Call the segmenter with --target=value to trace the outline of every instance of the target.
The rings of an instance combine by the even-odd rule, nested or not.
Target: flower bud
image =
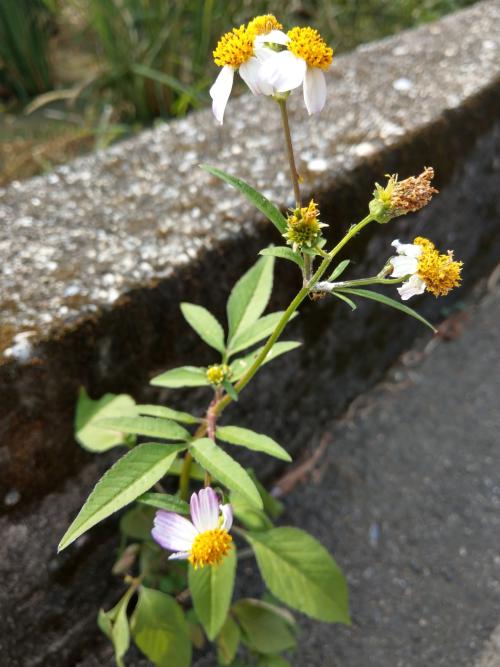
[[[312,199],[307,207],[292,209],[287,218],[287,231],[282,235],[295,252],[305,246],[312,247],[317,244],[322,234],[321,229],[329,225],[319,222],[319,210],[315,202]]]
[[[230,378],[231,374],[231,368],[226,364],[214,364],[207,368],[206,375],[207,379],[210,384],[216,387],[220,386],[225,380]]]

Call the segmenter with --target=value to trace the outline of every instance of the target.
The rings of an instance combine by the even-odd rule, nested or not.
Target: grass
[[[0,95],[9,89],[21,102],[56,87],[56,92],[35,101],[35,106],[49,101],[49,114],[54,104],[61,120],[59,124],[38,112],[39,131],[28,121],[10,122],[11,139],[1,139],[2,126],[0,117],[0,184],[44,170],[81,152],[105,145],[114,139],[161,118],[183,115],[191,109],[208,103],[208,89],[218,72],[211,59],[211,51],[222,33],[256,15],[275,11],[277,3],[261,0],[67,0],[0,0]],[[287,3],[278,17],[287,26],[306,24],[317,28],[338,54],[357,45],[439,17],[451,11],[472,4],[473,0],[311,0],[306,3]],[[58,99],[70,99],[67,111],[61,111]]]

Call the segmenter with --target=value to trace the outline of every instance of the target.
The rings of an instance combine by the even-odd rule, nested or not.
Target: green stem
[[[336,283],[331,283],[332,289],[341,288],[346,288],[366,285],[379,284],[395,284],[403,282],[407,277],[400,278],[386,279],[379,278],[375,276],[375,277],[363,279],[358,279],[350,281],[344,281]]]
[[[370,222],[373,218],[369,215],[351,228],[345,236],[323,260],[321,264],[307,285],[301,289],[289,305],[263,348],[250,367],[234,387],[236,392],[240,393],[259,369],[272,347],[279,337],[290,319],[299,306],[323,275],[337,253],[343,248],[346,243]],[[214,408],[219,415],[232,400],[227,393],[218,403]]]
[[[280,108],[283,131],[284,131],[288,159],[290,170],[291,179],[293,187],[296,205],[297,209],[301,207],[301,196],[299,182],[299,175],[296,166],[294,155],[293,147],[286,103],[286,98],[279,97],[274,99],[276,99]]]

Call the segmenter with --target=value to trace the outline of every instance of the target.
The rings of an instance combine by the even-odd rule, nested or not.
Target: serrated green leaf
[[[264,196],[243,180],[232,176],[217,168],[204,164],[200,164],[201,168],[224,181],[238,190],[244,195],[246,199],[265,215],[275,226],[282,235],[285,231],[287,226],[286,219],[277,207]]]
[[[337,298],[344,302],[354,311],[357,307],[355,303],[344,294],[339,293],[341,292],[336,291],[332,291],[331,294]]]
[[[418,313],[412,309],[399,302],[380,293],[369,290],[357,288],[343,288],[336,291],[362,297],[376,301],[405,313],[416,319],[428,327],[434,332],[437,331],[434,326]]]
[[[175,410],[166,406],[154,405],[137,405],[136,407],[138,414],[169,419],[179,422],[190,424],[200,423],[202,420],[189,413]]]
[[[216,479],[228,488],[242,494],[249,502],[258,508],[262,509],[263,505],[260,495],[257,490],[253,481],[243,467],[223,450],[219,447],[209,438],[203,438],[194,441],[189,449],[197,462],[204,468]]]
[[[94,401],[88,395],[86,391],[82,386],[79,394],[76,411],[75,422],[75,437],[77,441],[84,449],[94,452],[103,452],[113,447],[124,444],[124,438],[122,433],[113,433],[96,426],[96,421],[103,418],[136,414],[135,402],[132,397],[125,394],[120,395],[106,394],[98,400]]]
[[[168,440],[189,440],[192,436],[187,430],[176,422],[168,419],[145,416],[138,416],[136,417],[115,417],[97,420],[96,423],[99,427],[118,431],[123,433],[127,433]]]
[[[245,428],[234,426],[219,426],[216,431],[216,437],[223,441],[231,444],[243,446],[251,450],[263,452],[276,458],[286,461],[292,460],[288,452],[270,437]]]
[[[228,615],[224,624],[217,638],[217,656],[219,664],[225,667],[231,664],[235,657],[239,645],[241,633],[239,627],[232,617]]]
[[[151,385],[156,386],[171,388],[205,386],[209,385],[206,375],[206,368],[189,366],[185,366],[172,369],[153,378],[150,382]]]
[[[282,258],[293,262],[299,266],[302,270],[304,267],[304,263],[301,255],[293,251],[291,247],[285,246],[279,246],[277,247],[271,247],[261,250],[259,254],[265,256],[273,256],[278,258]]]
[[[263,348],[262,347],[247,355],[234,360],[230,365],[232,372],[231,380],[235,382],[240,379],[253,363]],[[266,364],[275,359],[283,354],[299,347],[302,343],[294,341],[283,341],[275,343],[262,363],[262,365]]]
[[[188,323],[202,339],[206,343],[223,354],[225,352],[224,333],[223,328],[217,320],[208,310],[201,306],[183,302],[180,307],[183,315]]]
[[[237,352],[247,348],[267,337],[273,332],[285,311],[279,311],[264,316],[260,318],[255,322],[237,335],[232,342],[228,353],[230,357]],[[289,322],[299,314],[296,312],[290,317]]]
[[[336,280],[345,270],[350,263],[350,260],[347,259],[342,261],[335,267],[333,271],[330,275],[327,280],[330,282]]]
[[[232,290],[227,303],[227,312],[229,328],[228,347],[236,336],[256,321],[265,309],[267,305],[272,291],[274,258],[270,257],[262,257],[237,281]]]
[[[274,654],[296,647],[296,638],[289,624],[273,605],[258,600],[244,599],[238,602],[231,608],[243,632],[243,640],[251,649],[263,654]]]
[[[236,556],[236,550],[235,545],[219,565],[194,569],[190,563],[188,571],[188,580],[195,611],[206,632],[208,639],[213,641],[223,626],[230,606],[233,592],[237,561]]]
[[[288,605],[314,618],[328,622],[350,623],[348,608],[348,593],[345,579],[340,569],[326,549],[310,535],[299,529],[291,527],[284,527],[262,532],[245,533],[245,536],[254,550],[260,571],[267,586],[276,598]]]
[[[176,496],[164,493],[148,492],[138,497],[137,501],[143,504],[153,507],[181,514],[189,514],[190,511],[189,504]]]
[[[139,594],[139,599],[133,615],[132,626],[132,632],[136,645],[156,667],[190,667],[192,650],[188,625],[181,607],[173,598],[157,590],[141,587]]]
[[[95,525],[128,504],[147,491],[164,476],[175,459],[178,453],[186,449],[185,445],[166,445],[154,443],[145,443],[136,447],[120,459],[108,470],[95,487],[77,516],[68,529],[59,544],[58,551],[62,550]]]

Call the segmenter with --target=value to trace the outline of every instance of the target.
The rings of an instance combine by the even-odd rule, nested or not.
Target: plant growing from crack
[[[412,316],[433,328],[424,318],[404,304],[367,287],[397,284],[402,301],[427,290],[437,296],[447,293],[460,282],[461,265],[450,252],[442,255],[429,240],[417,236],[412,244],[394,241],[395,251],[375,277],[339,281],[350,260],[335,261],[348,242],[370,224],[381,224],[425,206],[436,191],[432,186],[433,170],[428,168],[418,176],[401,181],[391,175],[385,188],[377,184],[365,218],[350,227],[337,244],[328,250],[316,201],[303,205],[288,116],[287,100],[293,89],[303,86],[305,105],[310,114],[320,112],[326,100],[325,72],[331,67],[333,52],[311,28],[294,28],[285,34],[275,16],[261,16],[223,36],[213,54],[222,71],[211,90],[214,114],[221,123],[237,69],[255,95],[269,96],[279,106],[295,202],[287,215],[247,183],[212,166],[201,167],[234,187],[266,216],[287,244],[261,250],[262,257],[237,281],[227,301],[227,335],[218,320],[202,306],[183,302],[180,309],[189,326],[220,356],[209,368],[186,366],[169,370],[152,379],[152,386],[166,388],[205,387],[213,394],[202,416],[160,405],[138,405],[129,395],[107,395],[95,402],[82,390],[77,407],[76,438],[85,449],[98,453],[123,444],[129,449],[100,480],[60,542],[61,551],[96,524],[131,503],[136,503],[121,519],[122,542],[113,572],[122,577],[127,589],[112,610],[98,612],[98,625],[113,643],[117,666],[121,666],[131,641],[158,667],[189,667],[194,649],[203,649],[207,640],[215,643],[219,665],[281,667],[289,664],[281,654],[294,649],[297,639],[297,624],[288,607],[325,622],[349,623],[348,594],[344,576],[330,554],[316,539],[298,527],[274,527],[283,507],[227,450],[240,446],[287,462],[292,460],[285,448],[265,434],[219,421],[223,413],[235,401],[262,366],[297,347],[299,342],[278,340],[304,300],[333,295],[355,309],[355,297],[375,300]],[[300,268],[302,286],[285,310],[264,315],[273,287],[273,265],[276,258],[289,260]],[[261,599],[245,598],[233,601],[238,562],[253,554],[268,591]]]

